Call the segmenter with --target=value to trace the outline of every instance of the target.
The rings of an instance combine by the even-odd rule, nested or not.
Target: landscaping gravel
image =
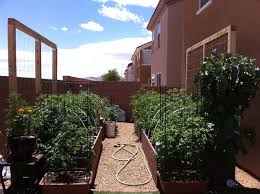
[[[236,181],[238,181],[243,187],[252,188],[260,189],[260,182],[249,174],[238,167],[236,167],[236,172],[235,177],[236,175]]]
[[[119,169],[125,164],[125,161],[119,161],[112,158],[112,154],[119,148],[115,148],[114,145],[120,143],[130,143],[142,147],[141,143],[137,142],[138,138],[134,133],[134,125],[129,123],[118,123],[118,133],[116,138],[106,139],[103,142],[103,149],[100,160],[99,164],[96,178],[95,183],[95,192],[146,192],[152,193],[159,192],[153,180],[151,180],[148,184],[140,186],[130,186],[124,185],[120,183],[116,180],[116,174]],[[145,182],[149,178],[149,174],[145,166],[142,153],[139,151],[136,157],[122,172],[119,178],[124,181],[132,183],[136,183]],[[122,151],[115,155],[118,158],[126,158],[131,157],[129,153],[125,151]],[[134,149],[130,147],[127,147],[127,151],[128,150],[132,152]],[[132,134],[128,140],[128,138],[130,134]]]

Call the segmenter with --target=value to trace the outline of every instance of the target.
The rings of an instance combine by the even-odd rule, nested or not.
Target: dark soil
[[[76,183],[86,183],[88,182],[90,177],[90,173],[89,173],[82,171],[64,171],[60,172],[51,172],[46,175],[44,179],[44,183],[65,183],[69,184]]]

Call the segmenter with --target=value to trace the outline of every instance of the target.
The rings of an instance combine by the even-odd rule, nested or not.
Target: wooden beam
[[[232,27],[231,25],[221,30],[207,38],[192,46],[187,49],[188,53],[189,52],[196,49],[197,48],[204,45],[204,44],[208,44],[206,43],[210,42],[215,39],[225,34],[227,34],[231,32],[232,31],[233,31]]]
[[[53,49],[52,52],[52,88],[53,94],[57,94],[57,49]]]
[[[230,31],[228,37],[228,53],[236,53],[236,31]]]
[[[11,20],[8,20],[8,60],[9,78],[9,94],[11,94],[13,92],[17,92],[17,81],[16,64],[16,33],[15,22]]]
[[[35,82],[36,80],[35,86],[36,92],[36,96],[39,96],[40,95],[42,90],[41,81],[41,44],[40,40],[35,40]]]
[[[39,40],[43,43],[52,48],[55,49],[57,48],[56,44],[52,42],[35,31],[23,24],[17,20],[13,18],[8,18],[8,22],[10,22],[14,24],[16,29],[18,29],[28,35],[32,37],[37,40]]]

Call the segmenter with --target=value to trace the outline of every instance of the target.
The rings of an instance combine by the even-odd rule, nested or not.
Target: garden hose
[[[119,147],[119,149],[118,149],[112,154],[112,158],[119,161],[126,161],[126,163],[117,171],[116,176],[116,180],[120,183],[124,185],[133,186],[139,186],[147,184],[152,180],[152,175],[149,168],[145,155],[143,151],[139,146],[127,143],[125,144],[115,144],[114,147]],[[140,150],[143,156],[143,160],[146,168],[149,174],[149,176],[147,180],[141,183],[129,183],[125,181],[120,180],[119,177],[120,173],[125,169],[128,164],[135,159],[137,155],[139,150]],[[114,156],[120,151],[123,150],[131,154],[132,156],[129,158],[118,158]],[[135,152],[132,152],[126,149],[127,146],[136,148],[135,149]],[[128,141],[130,137],[133,134],[130,134],[127,140]]]

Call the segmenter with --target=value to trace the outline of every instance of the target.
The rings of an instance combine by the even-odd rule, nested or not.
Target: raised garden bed
[[[196,181],[184,182],[180,181],[172,182],[164,181],[161,176],[160,172],[157,169],[157,154],[148,137],[145,133],[144,131],[140,131],[140,138],[144,152],[146,156],[155,184],[160,187],[164,194],[186,194],[190,193],[195,194],[200,194],[204,193],[207,189],[208,183],[208,181]]]
[[[151,172],[153,179],[156,185],[158,185],[157,172],[157,154],[148,137],[143,130],[138,132],[140,134],[140,138],[144,152],[146,156]]]
[[[96,136],[96,139],[92,148],[94,152],[94,153],[91,154],[90,163],[91,161],[91,169],[93,178],[91,184],[94,184],[94,182],[96,175],[99,162],[99,160],[101,155],[103,144],[102,145],[102,140],[104,135],[104,131],[102,130],[103,128],[99,131],[97,138]]]
[[[60,194],[58,193],[67,194],[87,194],[92,187],[93,186],[97,171],[97,169],[100,157],[102,150],[102,139],[103,133],[101,129],[98,134],[92,147],[93,151],[94,151],[90,158],[91,171],[88,173],[84,173],[84,171],[72,171],[68,173],[73,176],[70,177],[77,177],[71,182],[73,183],[59,183],[58,178],[55,178],[56,175],[53,173],[46,173],[45,175],[40,182],[39,185],[42,190],[42,194]]]
[[[77,183],[53,183],[51,179],[53,178],[53,174],[51,173],[46,173],[45,175],[39,184],[42,190],[42,194],[73,194],[87,194],[91,188],[91,187],[93,180],[93,173],[91,173],[87,176],[81,176],[79,181],[79,178]],[[75,173],[77,172],[72,172]]]
[[[161,189],[164,193],[165,194],[202,194],[206,192],[208,185],[208,181],[191,181],[187,182],[181,181],[172,182],[164,181],[161,176],[161,174],[157,170],[158,180],[159,180]]]

